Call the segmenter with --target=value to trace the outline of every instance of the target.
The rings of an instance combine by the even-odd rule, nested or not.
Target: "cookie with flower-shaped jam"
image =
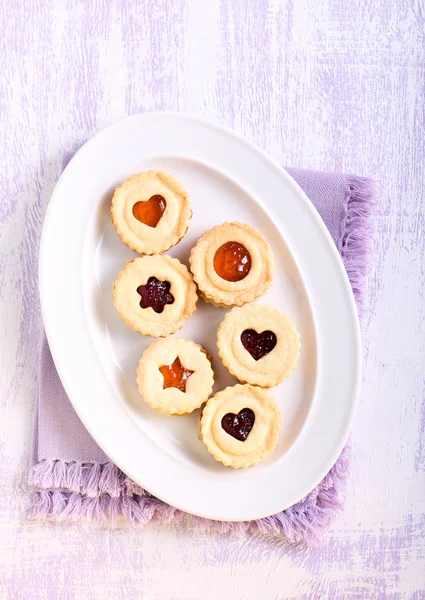
[[[153,337],[164,337],[177,331],[182,327],[196,308],[197,298],[196,285],[191,274],[185,265],[178,260],[165,255],[154,255],[138,258],[127,262],[125,267],[120,273],[113,287],[112,297],[119,316],[134,330]]]

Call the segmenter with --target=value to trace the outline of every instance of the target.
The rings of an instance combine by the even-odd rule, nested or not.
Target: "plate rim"
[[[62,365],[58,364],[55,337],[52,330],[45,291],[48,272],[43,258],[46,252],[46,241],[54,212],[64,179],[65,174],[71,169],[81,151],[97,143],[102,136],[113,133],[113,129],[119,129],[126,122],[160,117],[182,119],[187,122],[198,123],[234,138],[260,156],[280,174],[293,189],[301,201],[301,198],[315,220],[315,225],[327,241],[328,248],[339,267],[339,277],[344,286],[353,332],[354,353],[356,361],[355,381],[352,393],[349,415],[339,438],[340,442],[328,462],[330,464],[316,478],[316,482],[306,493],[310,492],[323,478],[329,470],[334,465],[347,441],[355,415],[358,401],[361,378],[362,350],[360,329],[357,308],[349,279],[340,254],[317,210],[302,189],[285,169],[274,159],[253,142],[232,129],[205,118],[183,112],[161,111],[140,113],[120,119],[97,132],[75,153],[61,174],[55,186],[45,215],[39,249],[39,290],[41,309],[46,334],[54,362],[63,385],[74,409],[88,431],[110,459],[126,472],[115,458],[111,458],[110,448],[106,449],[99,441],[92,426],[81,413],[78,402],[74,402],[63,372]],[[280,511],[247,517],[212,516],[180,506],[173,501],[154,491],[153,494],[167,503],[186,512],[209,519],[228,521],[245,521],[259,519]],[[291,243],[284,237],[290,251],[304,280],[304,274],[299,266]],[[261,204],[262,208],[268,213],[270,206]],[[311,312],[314,316],[313,306],[310,301]],[[307,288],[305,292],[310,300]],[[141,482],[142,487],[148,488]],[[286,510],[287,506],[279,510]],[[304,496],[300,495],[298,501]]]

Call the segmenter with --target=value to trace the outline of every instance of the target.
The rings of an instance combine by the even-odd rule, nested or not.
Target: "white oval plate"
[[[108,127],[85,144],[67,166],[53,193],[45,219],[40,252],[40,287],[42,311],[49,344],[63,385],[80,418],[101,448],[127,475],[157,497],[189,513],[220,520],[249,520],[274,514],[296,503],[314,488],[333,465],[346,441],[354,413],[360,377],[360,336],[355,304],[345,269],[328,232],[310,201],[287,173],[260,149],[230,130],[200,119],[173,112],[136,115]],[[298,369],[283,383],[271,391],[282,412],[282,432],[278,446],[270,459],[251,469],[235,471],[216,462],[197,438],[197,414],[181,418],[163,416],[145,405],[136,390],[135,369],[143,350],[153,341],[129,329],[116,314],[111,299],[112,285],[125,260],[136,255],[120,241],[112,226],[109,211],[114,187],[132,174],[149,168],[162,169],[174,174],[188,190],[194,212],[187,236],[169,253],[187,263],[190,248],[205,231],[225,221],[240,220],[258,227],[270,242],[276,258],[276,272],[271,290],[258,302],[275,306],[290,315],[300,329],[302,348]],[[197,311],[177,335],[202,343],[214,356],[217,390],[235,382],[221,364],[216,352],[216,329],[226,312],[199,301]]]

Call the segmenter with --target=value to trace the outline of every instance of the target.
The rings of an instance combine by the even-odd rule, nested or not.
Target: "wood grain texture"
[[[424,208],[425,102],[425,8],[423,0],[265,0],[261,2],[238,0],[59,1],[4,0],[0,5],[1,36],[0,41],[0,139],[3,152],[0,164],[0,391],[0,453],[2,473],[0,492],[0,599],[100,598],[193,599],[248,599],[425,598],[425,445],[424,318],[425,212]],[[376,176],[380,187],[380,200],[365,320],[363,393],[352,436],[353,462],[345,512],[336,520],[323,548],[295,551],[262,536],[246,538],[191,532],[180,526],[110,531],[88,526],[63,526],[25,522],[27,495],[25,483],[29,461],[37,349],[41,326],[37,286],[37,253],[44,212],[60,172],[63,151],[77,149],[93,133],[126,114],[159,109],[180,110],[213,118],[252,139],[282,164]]]

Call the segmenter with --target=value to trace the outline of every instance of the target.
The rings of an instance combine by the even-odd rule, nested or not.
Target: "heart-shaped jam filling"
[[[255,420],[255,414],[250,408],[243,408],[237,415],[233,413],[228,413],[222,417],[221,425],[224,431],[236,439],[242,442],[246,440],[253,427]]]
[[[155,277],[150,277],[145,285],[142,285],[137,288],[137,293],[141,296],[140,305],[143,309],[150,307],[157,313],[162,313],[164,309],[165,305],[174,303],[174,298],[170,291],[171,284],[167,281],[160,281]]]
[[[139,221],[150,227],[155,228],[164,213],[166,206],[166,200],[160,195],[154,195],[149,200],[137,202],[133,207],[132,211],[135,218]]]
[[[185,368],[181,363],[181,362],[178,356],[171,365],[167,366],[163,366],[159,368],[160,371],[163,376],[164,380],[163,385],[163,389],[174,387],[178,389],[183,392],[187,391],[186,390],[186,385],[187,379],[195,372]]]
[[[251,257],[249,252],[240,242],[230,241],[219,247],[214,256],[214,268],[217,274],[223,279],[230,282],[235,282],[243,280],[248,274],[251,268]]]
[[[276,345],[277,341],[276,335],[272,331],[268,330],[258,333],[254,330],[248,329],[241,334],[241,341],[244,347],[256,361],[257,361],[272,351]]]

